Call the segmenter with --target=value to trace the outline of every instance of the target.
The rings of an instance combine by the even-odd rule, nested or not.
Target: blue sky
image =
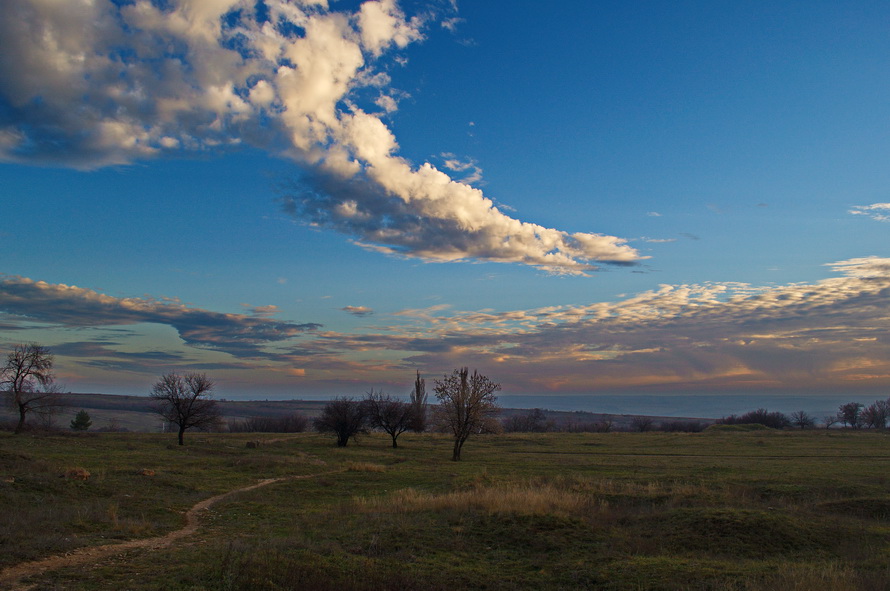
[[[98,1],[57,4],[48,0],[12,0],[0,29],[0,195],[7,213],[0,237],[0,347],[36,340],[53,348],[60,381],[70,390],[146,394],[156,377],[169,371],[205,371],[217,381],[219,395],[232,398],[359,395],[373,387],[403,395],[417,370],[430,381],[463,364],[479,368],[512,395],[641,394],[814,394],[884,398],[890,386],[890,251],[889,8],[878,2],[648,2],[401,2]]]

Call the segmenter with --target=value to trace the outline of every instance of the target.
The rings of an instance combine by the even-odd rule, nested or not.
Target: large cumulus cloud
[[[408,18],[393,0],[369,0],[353,12],[329,10],[326,0],[186,0],[113,2],[109,0],[8,0],[0,26],[0,157],[11,162],[64,165],[87,169],[197,150],[218,150],[247,143],[289,157],[311,171],[312,184],[293,199],[294,210],[314,222],[355,236],[360,242],[385,251],[434,260],[478,259],[529,264],[555,272],[584,274],[599,262],[626,264],[640,260],[640,254],[620,238],[586,232],[570,233],[521,221],[504,214],[478,190],[425,163],[417,167],[398,155],[398,143],[373,106],[395,110],[398,96],[381,64],[384,56],[422,38],[426,16]]]

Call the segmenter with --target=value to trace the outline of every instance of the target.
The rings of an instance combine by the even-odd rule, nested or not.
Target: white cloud
[[[358,105],[361,89],[376,88],[376,106],[391,114],[397,107],[398,91],[386,89],[390,77],[374,68],[385,53],[423,39],[424,19],[406,17],[394,0],[368,0],[354,13],[331,11],[323,0],[269,0],[261,5],[251,0],[170,0],[163,8],[148,0],[118,5],[107,0],[59,2],[47,0],[7,0],[0,29],[0,160],[57,164],[87,169],[157,157],[183,150],[221,150],[248,143],[291,158],[329,178],[324,184],[330,194],[313,208],[329,205],[327,225],[383,250],[434,260],[478,259],[529,264],[555,272],[584,274],[598,262],[633,263],[644,257],[620,238],[589,233],[568,233],[509,218],[470,183],[480,180],[475,162],[461,182],[428,164],[417,167],[398,155],[398,142],[381,118]],[[340,192],[349,190],[357,211],[398,210],[407,225],[398,225],[385,217],[375,220],[375,230],[337,223]]]
[[[890,203],[875,203],[875,204],[860,206],[852,206],[854,207],[848,212],[855,215],[864,215],[876,221],[890,222]]]
[[[482,179],[482,169],[476,160],[471,158],[466,159],[462,159],[451,153],[444,153],[440,155],[444,159],[443,166],[447,169],[453,172],[460,173],[464,175],[460,180],[461,183],[472,185],[479,183]]]

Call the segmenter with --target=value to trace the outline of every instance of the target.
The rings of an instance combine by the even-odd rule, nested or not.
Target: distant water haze
[[[673,417],[718,418],[732,414],[740,414],[760,408],[789,414],[793,412],[803,410],[819,420],[824,416],[836,414],[839,406],[844,403],[854,401],[866,404],[873,402],[873,397],[858,397],[854,395],[766,395],[762,394],[746,395],[725,395],[597,395],[541,396],[503,395],[498,398],[502,406],[517,408],[541,408],[564,411],[582,411],[612,414],[634,414]]]

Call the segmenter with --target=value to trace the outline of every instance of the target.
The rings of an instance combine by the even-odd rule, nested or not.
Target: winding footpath
[[[19,581],[30,576],[62,568],[97,562],[102,558],[132,550],[143,549],[154,550],[170,546],[175,541],[192,535],[198,530],[200,513],[217,503],[231,496],[283,481],[307,479],[343,472],[344,468],[313,474],[265,479],[251,485],[226,492],[201,501],[189,509],[185,515],[186,523],[183,528],[158,537],[132,540],[118,543],[80,548],[65,554],[19,564],[0,571],[0,590],[25,591],[31,589],[36,585],[18,585]]]

